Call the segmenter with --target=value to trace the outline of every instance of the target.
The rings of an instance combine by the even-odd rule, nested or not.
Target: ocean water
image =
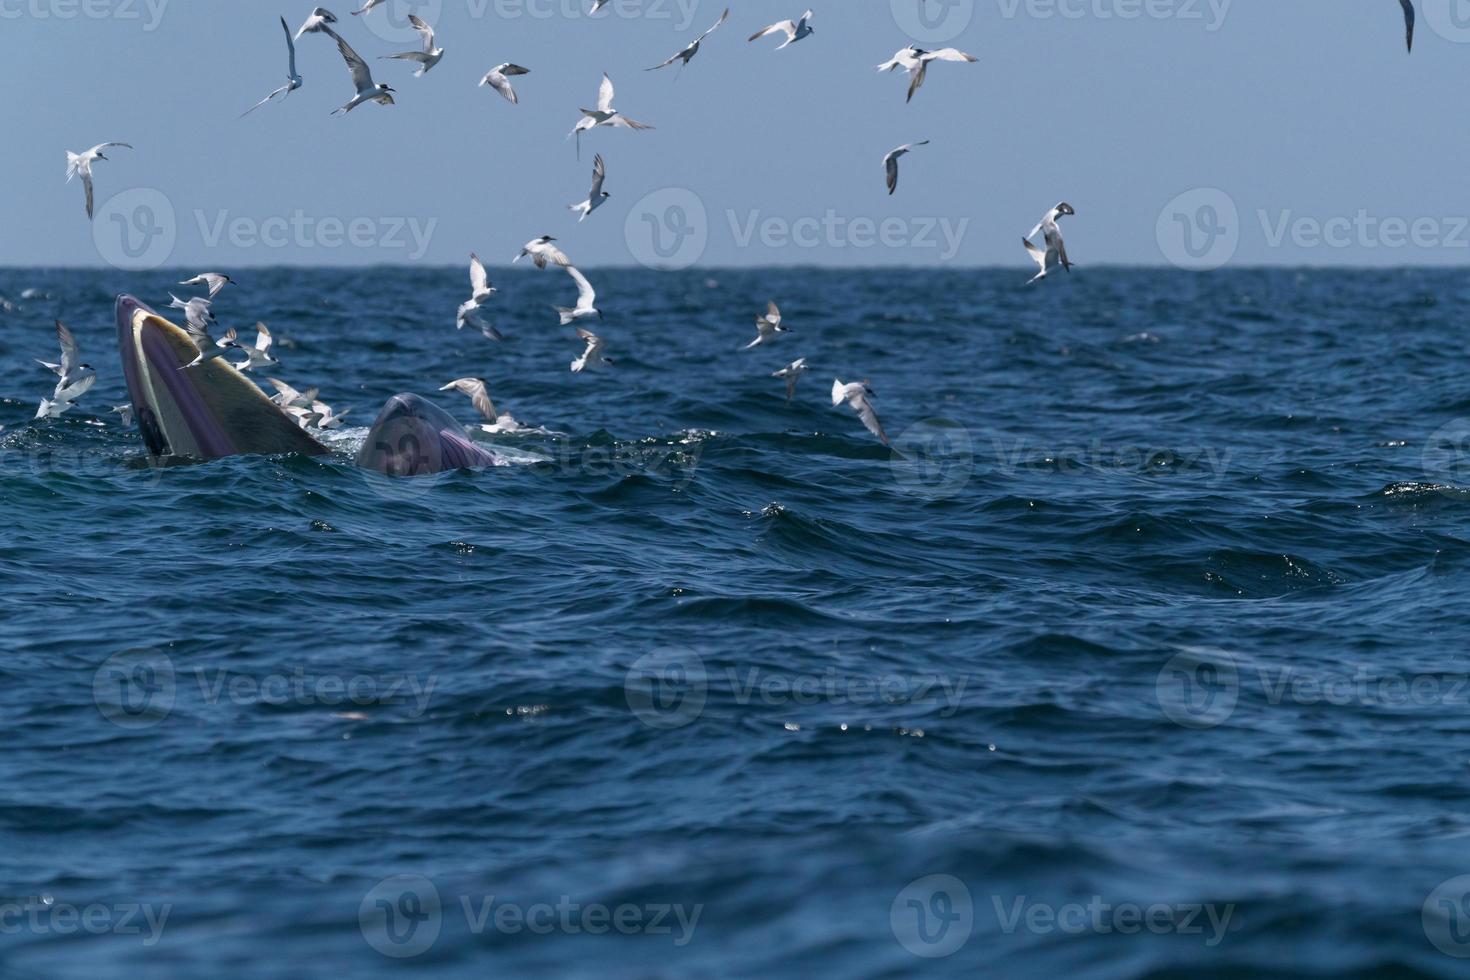
[[[1470,484],[1469,275],[1460,270],[1176,272],[1097,268],[1024,289],[1026,271],[596,271],[613,369],[575,377],[566,368],[580,346],[546,308],[574,294],[559,272],[501,274],[493,316],[507,343],[452,329],[463,269],[241,270],[216,305],[222,322],[245,329],[261,318],[292,342],[278,374],[351,413],[328,458],[247,458],[154,467],[110,407],[123,399],[111,299],[123,290],[160,305],[179,272],[0,270],[0,292],[22,308],[0,315],[0,644],[0,977],[499,975],[587,976],[1078,977],[1463,976],[1470,942]],[[511,466],[404,482],[371,478],[350,456],[388,395],[416,390],[472,422],[468,401],[433,389],[465,374],[485,377],[500,408],[567,435],[501,441]],[[31,422],[61,315],[102,377],[78,411],[56,422]],[[832,378],[870,380],[896,456],[828,399]],[[747,352],[754,316],[775,297],[794,331]],[[771,372],[802,355],[812,367],[789,406]]]

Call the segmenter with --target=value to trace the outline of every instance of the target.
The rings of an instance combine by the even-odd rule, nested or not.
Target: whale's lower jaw
[[[176,455],[210,459],[245,453],[322,455],[328,450],[305,432],[246,377],[219,357],[190,368],[183,368],[199,353],[187,334],[131,295],[121,295],[116,302],[118,345],[128,390],[142,438],[152,456]]]
[[[472,442],[461,425],[444,410],[418,395],[406,393],[390,397],[375,421],[355,461],[360,467],[393,477],[426,475],[457,469],[478,469],[498,465],[498,459],[494,454]]]

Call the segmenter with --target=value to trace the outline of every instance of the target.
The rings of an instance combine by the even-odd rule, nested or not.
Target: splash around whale
[[[115,306],[119,352],[136,423],[149,453],[154,457],[187,456],[211,460],[239,454],[327,454],[329,450],[299,426],[245,375],[219,357],[185,369],[199,352],[186,332],[131,295],[118,295]],[[497,465],[496,455],[470,441],[462,426],[449,413],[414,393],[391,396],[380,412],[355,460],[358,466],[389,476],[420,476],[456,469],[476,469]]]

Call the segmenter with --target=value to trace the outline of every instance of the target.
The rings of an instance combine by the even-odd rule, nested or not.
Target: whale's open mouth
[[[151,455],[160,456],[176,455],[212,459],[243,453],[321,455],[329,451],[298,426],[255,385],[221,357],[184,369],[199,353],[187,333],[132,296],[122,294],[116,301],[118,344],[127,386],[139,429]]]
[[[185,369],[199,352],[187,333],[132,296],[122,295],[115,301],[119,350],[137,424],[152,456],[188,456],[209,459],[247,453],[324,455],[329,450],[303,430],[254,384],[221,357]],[[449,413],[415,394],[398,394],[389,399],[375,422],[357,458],[358,465],[391,476],[415,476],[457,469],[475,469],[497,465],[497,456],[469,440],[463,427]]]

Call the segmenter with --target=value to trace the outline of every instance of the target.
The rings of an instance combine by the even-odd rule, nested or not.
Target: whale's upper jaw
[[[243,453],[299,453],[318,456],[328,451],[277,407],[250,380],[219,358],[191,368],[182,367],[197,356],[197,349],[186,333],[132,295],[119,295],[115,305],[119,351],[129,395],[144,443],[153,456],[180,455],[211,459]]]

